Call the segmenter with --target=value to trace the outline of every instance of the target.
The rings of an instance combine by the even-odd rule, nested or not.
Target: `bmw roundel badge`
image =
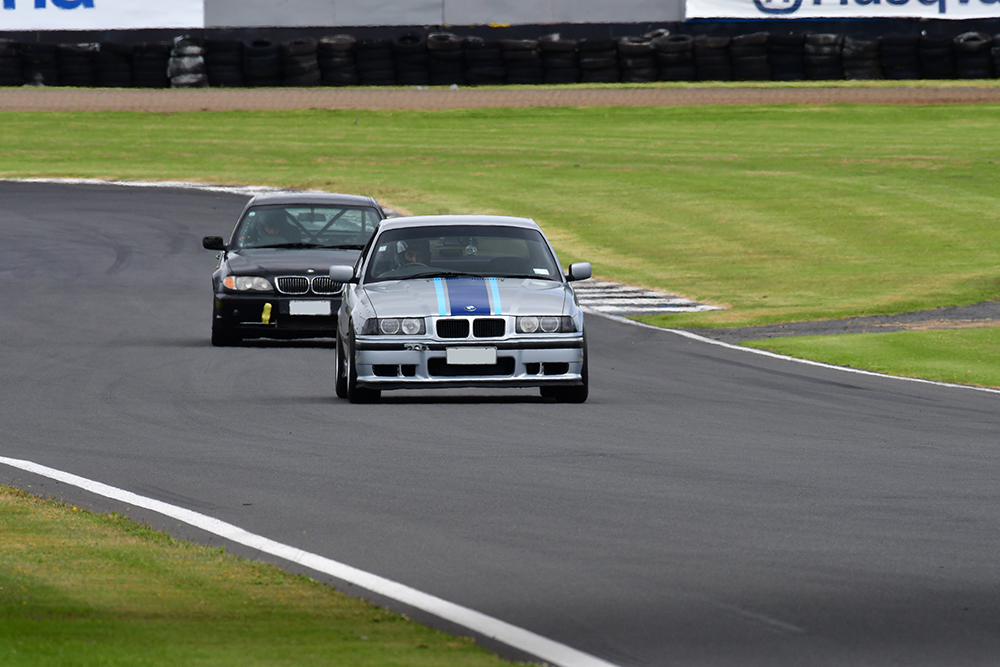
[[[466,307],[465,305],[465,310],[469,312],[473,312],[476,310],[476,306],[472,305],[467,305]]]

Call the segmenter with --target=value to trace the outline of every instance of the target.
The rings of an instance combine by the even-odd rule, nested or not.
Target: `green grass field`
[[[805,359],[820,360],[828,363],[900,376],[917,377],[943,382],[991,387],[1000,387],[1000,327],[945,331],[908,331],[888,333],[786,338],[748,342],[747,346]]]
[[[117,515],[99,515],[0,486],[0,663],[6,667],[265,666],[318,665],[370,667],[398,666],[493,666],[510,665],[468,639],[446,635],[302,577],[281,572],[277,567],[236,558],[221,551],[176,540]]]

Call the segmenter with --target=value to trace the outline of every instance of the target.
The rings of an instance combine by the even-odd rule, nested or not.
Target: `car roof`
[[[428,215],[426,216],[412,216],[391,218],[382,222],[380,226],[380,231],[403,228],[437,226],[499,226],[516,227],[540,230],[539,226],[531,219],[519,217],[492,215]]]
[[[358,195],[320,192],[283,192],[279,193],[265,193],[254,196],[247,206],[265,205],[296,204],[314,205],[323,204],[328,205],[376,207],[380,208],[376,201],[370,197]]]

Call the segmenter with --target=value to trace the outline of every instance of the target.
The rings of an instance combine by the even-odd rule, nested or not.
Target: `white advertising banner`
[[[0,31],[39,30],[108,30],[154,28],[204,28],[204,0],[0,0]]]
[[[803,19],[822,18],[837,19],[860,18],[916,18],[939,19],[979,19],[1000,17],[1000,0],[687,0],[685,15],[686,19],[717,18],[761,19]]]

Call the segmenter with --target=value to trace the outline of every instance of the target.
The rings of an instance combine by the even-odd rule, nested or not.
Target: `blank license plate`
[[[485,347],[481,348],[447,348],[447,363],[450,365],[495,365],[497,362],[497,349],[494,347]]]
[[[313,315],[330,316],[332,312],[331,309],[331,302],[327,300],[321,300],[317,301],[289,301],[289,315]]]

